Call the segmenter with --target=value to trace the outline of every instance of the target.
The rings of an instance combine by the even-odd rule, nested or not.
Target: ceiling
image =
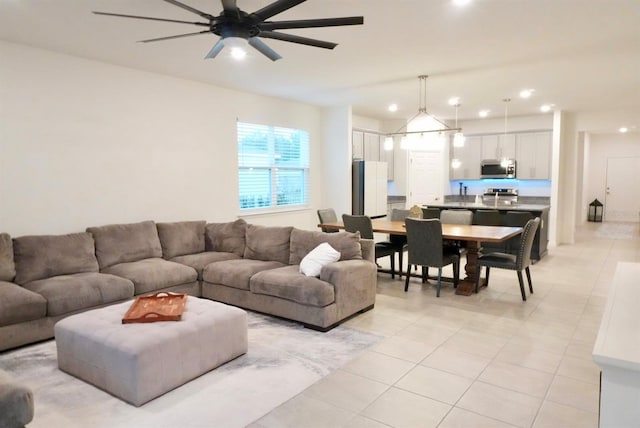
[[[460,96],[459,119],[476,119],[479,109],[490,109],[493,117],[504,117],[504,98],[510,98],[509,115],[541,114],[539,108],[542,103],[554,103],[556,109],[574,112],[599,111],[640,111],[640,0],[474,0],[465,7],[457,6],[450,0],[310,0],[270,19],[275,20],[304,19],[364,15],[364,26],[285,30],[293,34],[336,42],[340,45],[333,51],[266,39],[266,43],[284,57],[275,63],[253,50],[242,63],[224,55],[208,60],[203,59],[218,38],[211,34],[143,44],[137,40],[198,31],[197,26],[92,15],[92,10],[194,21],[200,20],[199,16],[160,0],[0,0],[0,39],[138,69],[170,75],[226,87],[325,106],[351,104],[355,114],[380,119],[405,119],[416,113],[419,106],[419,75],[428,74],[426,109],[438,118],[452,120],[456,110],[446,103],[451,96]],[[193,7],[217,16],[222,9],[220,0],[180,0]],[[272,0],[237,0],[241,9],[252,13]],[[519,99],[518,92],[526,87],[536,89],[529,100]],[[387,111],[389,103],[398,103],[399,109],[394,114]],[[621,124],[640,130],[640,117],[636,123]]]

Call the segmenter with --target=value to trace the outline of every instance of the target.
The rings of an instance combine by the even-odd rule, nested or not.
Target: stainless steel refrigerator
[[[383,217],[387,215],[387,162],[382,162],[374,161],[354,160],[352,174],[352,214],[366,215],[372,218]]]

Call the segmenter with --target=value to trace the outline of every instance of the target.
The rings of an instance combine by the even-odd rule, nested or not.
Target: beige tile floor
[[[493,269],[489,287],[470,297],[455,295],[450,284],[444,283],[440,299],[435,298],[435,287],[413,278],[409,291],[405,294],[402,281],[379,273],[377,301],[374,309],[347,322],[348,327],[384,336],[379,344],[277,408],[253,424],[253,428],[295,427],[417,427],[460,428],[467,427],[580,428],[597,427],[599,371],[591,356],[612,275],[618,261],[640,262],[640,235],[638,225],[622,225],[613,235],[605,232],[612,225],[591,223],[579,228],[575,244],[553,248],[545,258],[531,268],[535,293],[522,302],[515,272]]]

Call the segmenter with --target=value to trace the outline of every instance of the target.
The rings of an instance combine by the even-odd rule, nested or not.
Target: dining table
[[[471,295],[475,289],[477,270],[477,258],[483,242],[492,242],[496,243],[503,242],[524,232],[522,227],[493,226],[453,224],[442,223],[442,237],[446,240],[466,241],[466,251],[465,278],[460,280],[456,290],[456,294],[463,295]],[[384,233],[396,235],[406,235],[406,228],[403,220],[395,221],[383,219],[372,219],[372,228],[374,233]],[[328,222],[317,225],[325,230],[337,230],[344,229],[344,224],[340,222]],[[480,286],[484,286],[484,281],[480,281]]]

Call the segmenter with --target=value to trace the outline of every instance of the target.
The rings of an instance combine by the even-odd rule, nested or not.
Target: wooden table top
[[[443,224],[442,225],[443,238],[455,240],[485,242],[502,242],[523,232],[523,228],[519,227],[490,226],[474,225]],[[400,235],[406,235],[406,230],[404,225],[404,221],[392,221],[381,219],[374,219],[372,222],[373,231],[377,233],[384,233]],[[318,227],[333,229],[345,229],[342,222],[320,223]]]

